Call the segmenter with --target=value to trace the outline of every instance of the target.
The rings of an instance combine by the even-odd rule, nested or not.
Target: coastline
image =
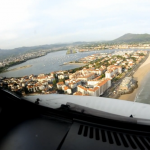
[[[83,66],[88,64],[86,63],[73,63],[70,62],[63,64],[60,66],[67,65],[83,65]]]
[[[6,71],[4,72],[15,71],[22,69],[28,68],[32,66],[33,65],[28,65],[24,66],[12,69],[8,70],[4,70]]]
[[[9,65],[8,65],[5,67],[4,68],[1,72],[0,70],[0,73],[8,72],[8,70],[7,69],[16,65],[21,64],[29,60],[35,59],[41,57],[48,55],[47,54],[59,51],[63,51],[67,49],[62,49],[60,50],[53,50],[49,52],[48,51],[45,55],[39,56],[37,56],[33,58],[29,58],[25,60],[19,62]],[[13,69],[13,71],[14,71],[14,70]]]
[[[138,69],[134,74],[133,76],[136,80],[137,78],[138,84],[138,88],[136,88],[133,92],[129,94],[121,95],[118,99],[122,100],[133,101],[134,101],[134,100],[136,96],[136,94],[140,88],[143,80],[144,80],[144,78],[150,70],[150,54],[147,59]]]

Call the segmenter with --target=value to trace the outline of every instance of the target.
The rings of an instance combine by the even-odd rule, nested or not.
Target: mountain
[[[95,43],[97,43],[95,40],[95,42],[94,42],[76,41],[78,42],[66,43],[60,43],[47,45],[43,45],[27,47],[22,47],[11,49],[0,49],[0,61],[4,59],[9,57],[16,56],[30,52],[35,52],[41,50],[51,49],[56,50],[56,48],[62,49],[66,49],[69,46],[77,46],[85,44],[84,45]],[[122,43],[147,43],[149,42],[150,44],[150,34],[133,34],[130,33],[126,34],[114,40],[110,41],[99,41],[98,43],[106,43],[106,44],[113,43],[119,44]]]
[[[2,60],[9,57],[21,55],[29,52],[37,52],[35,51],[50,49],[62,47],[63,48],[67,45],[65,44],[52,44],[50,45],[42,45],[36,46],[26,47],[22,47],[11,49],[0,49],[0,60]]]
[[[111,42],[118,43],[137,43],[150,42],[150,34],[133,34],[130,33],[126,34],[116,39],[111,41]]]
[[[36,52],[36,51],[49,49],[56,50],[56,48],[58,49],[62,49],[62,50],[67,48],[67,46],[75,46],[83,44],[86,44],[86,42],[75,42],[73,43],[61,43],[46,45],[33,46],[27,47],[22,47],[11,49],[0,49],[0,61],[4,59],[9,57],[21,55],[29,52]]]

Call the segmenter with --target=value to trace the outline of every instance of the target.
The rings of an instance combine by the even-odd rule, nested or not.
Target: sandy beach
[[[66,63],[61,65],[61,66],[66,65],[78,65],[81,66],[79,65],[83,66],[87,64],[85,63],[76,63],[68,62]]]
[[[72,62],[68,63],[68,64],[77,65],[86,65],[86,63],[70,63]]]
[[[137,79],[138,83],[138,88],[136,89],[130,94],[121,95],[119,98],[121,100],[123,100],[134,101],[136,94],[138,90],[139,89],[142,82],[144,78],[150,70],[150,54],[146,61],[142,64],[134,74],[133,77],[135,77]]]
[[[10,71],[14,71],[27,68],[31,67],[33,65],[28,65],[24,66],[12,69],[4,71],[6,72]]]

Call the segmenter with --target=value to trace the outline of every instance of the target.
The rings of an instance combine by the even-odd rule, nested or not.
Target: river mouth
[[[87,64],[80,65],[78,64],[71,64],[61,65],[65,62],[70,62],[77,61],[82,58],[98,53],[105,53],[109,52],[110,53],[114,52],[114,50],[108,51],[110,50],[105,50],[95,51],[83,53],[78,53],[74,54],[66,55],[66,50],[62,50],[64,51],[61,51],[50,53],[44,56],[29,60],[25,62],[11,67],[6,70],[6,72],[4,72],[0,73],[0,76],[5,77],[9,77],[7,78],[14,77],[19,77],[28,76],[32,74],[37,75],[42,73],[45,74],[49,74],[50,72],[62,70],[69,70],[81,67]],[[28,65],[32,65],[33,66],[28,66]]]

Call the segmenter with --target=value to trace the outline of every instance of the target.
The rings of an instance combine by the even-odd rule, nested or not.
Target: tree
[[[126,61],[126,58],[123,58],[123,61]]]
[[[112,61],[112,64],[115,64],[116,62],[117,61]]]
[[[68,80],[69,78],[70,77],[65,77],[65,80]]]
[[[139,56],[146,56],[142,53],[139,53]]]
[[[102,74],[101,77],[101,79],[105,77],[105,74]]]
[[[67,70],[66,72],[65,70],[64,74],[68,74]]]
[[[65,79],[59,79],[59,82],[65,82]]]
[[[131,57],[131,58],[135,63],[136,59],[135,57]]]
[[[73,70],[69,70],[70,73],[73,73]]]
[[[53,82],[53,86],[56,86],[56,82],[57,83],[55,79]]]

